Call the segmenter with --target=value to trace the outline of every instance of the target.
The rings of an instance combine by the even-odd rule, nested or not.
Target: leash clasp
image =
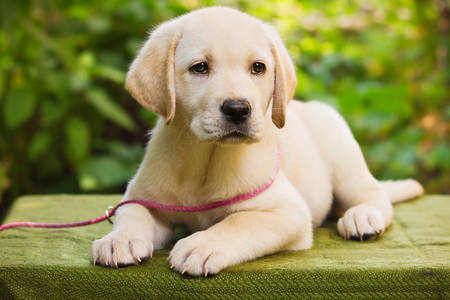
[[[110,224],[114,224],[115,223],[111,220],[112,214],[111,216],[110,212],[113,208],[113,206],[109,206],[109,208],[108,206],[105,212],[105,215],[107,220]]]

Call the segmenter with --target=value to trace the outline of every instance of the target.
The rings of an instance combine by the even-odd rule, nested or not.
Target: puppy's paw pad
[[[380,211],[376,208],[369,205],[362,204],[351,208],[345,213],[343,217],[338,220],[337,226],[339,234],[346,239],[361,241],[367,240],[375,238],[383,232],[385,228],[385,221]]]
[[[93,264],[109,267],[120,267],[139,264],[153,253],[153,245],[149,239],[141,238],[129,235],[121,232],[113,231],[101,239],[94,241],[92,247]]]

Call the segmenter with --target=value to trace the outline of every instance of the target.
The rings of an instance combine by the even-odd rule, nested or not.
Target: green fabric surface
[[[396,205],[393,223],[381,239],[365,242],[345,241],[337,235],[335,222],[327,222],[315,231],[313,248],[305,251],[279,253],[226,269],[217,275],[207,278],[195,278],[181,275],[170,270],[167,258],[169,250],[156,251],[154,257],[140,266],[112,269],[91,265],[91,242],[110,231],[111,225],[106,222],[85,227],[69,229],[45,229],[31,228],[11,229],[0,233],[0,299],[133,299],[137,298],[150,299],[166,298],[211,299],[231,298],[235,299],[324,298],[375,298],[450,299],[450,196],[431,195]],[[87,195],[80,196],[66,195],[51,196],[28,196],[17,199],[4,223],[18,221],[65,222],[93,218],[103,214],[107,206],[116,204],[121,196]]]

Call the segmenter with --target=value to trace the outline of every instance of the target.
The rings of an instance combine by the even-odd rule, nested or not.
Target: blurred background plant
[[[152,27],[165,20],[203,6],[218,5],[233,6],[275,25],[280,32],[296,64],[299,83],[296,93],[296,99],[318,99],[331,104],[343,114],[363,148],[370,168],[378,178],[394,178],[415,177],[424,183],[429,193],[450,193],[450,164],[449,125],[450,114],[448,53],[450,12],[447,0],[426,1],[414,0],[267,1],[249,0],[224,1],[204,0],[158,1],[154,0],[70,1],[4,1],[0,2],[0,194],[3,210],[17,195],[35,193],[120,193],[133,175],[142,157],[147,130],[155,124],[157,117],[139,106],[124,89],[124,79],[128,66]]]

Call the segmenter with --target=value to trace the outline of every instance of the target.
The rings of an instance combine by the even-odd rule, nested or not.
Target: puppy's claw
[[[359,236],[355,235],[350,236],[350,239],[356,241],[362,241],[362,240]]]
[[[135,265],[139,265],[142,261],[140,257],[138,256],[133,256],[134,263]]]
[[[375,233],[371,234],[364,233],[361,237],[361,241],[366,240],[368,240],[372,238],[377,236],[378,234]]]
[[[348,239],[356,241],[364,241],[369,240],[378,236],[380,234],[377,232],[375,233],[364,233],[360,235],[351,235],[349,239],[347,235],[346,234],[345,239]]]

